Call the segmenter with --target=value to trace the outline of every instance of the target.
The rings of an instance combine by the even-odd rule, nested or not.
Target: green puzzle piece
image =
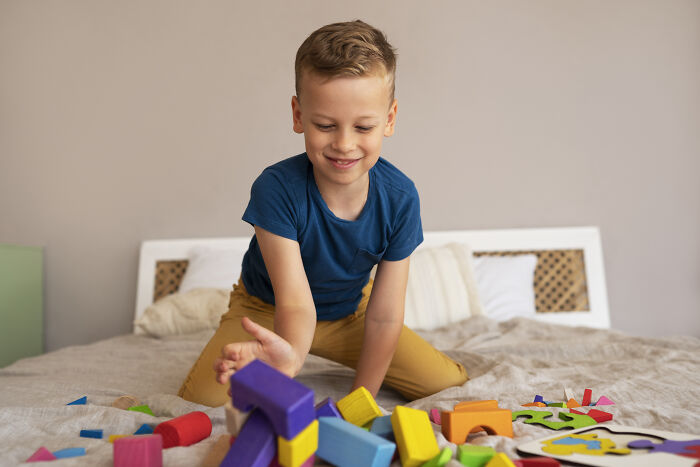
[[[597,424],[597,421],[588,415],[583,415],[561,411],[557,415],[563,422],[544,420],[552,416],[552,412],[548,411],[523,410],[512,413],[512,420],[514,421],[519,417],[531,417],[527,420],[524,420],[524,423],[531,424],[539,424],[554,430],[558,430],[564,428],[580,428]]]

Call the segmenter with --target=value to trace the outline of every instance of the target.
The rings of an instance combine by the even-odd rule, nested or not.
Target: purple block
[[[317,418],[324,416],[343,418],[339,412],[336,405],[334,401],[329,397],[324,400],[320,403],[315,406],[316,419]]]
[[[233,397],[233,405],[240,410],[247,412],[257,406],[266,415],[277,434],[291,440],[312,422],[316,418],[314,406],[314,394],[312,390],[259,360],[254,360],[241,370],[234,373],[230,378],[231,390]]]
[[[680,455],[684,455],[693,454],[693,451],[689,449],[695,446],[700,446],[700,439],[685,441],[665,440],[661,443],[653,443],[649,440],[636,440],[628,443],[627,447],[635,449],[651,449],[650,453],[662,452]]]
[[[543,402],[544,404],[544,400],[542,396],[540,395],[536,395],[533,402]]]
[[[221,464],[220,467],[267,467],[277,454],[277,437],[270,422],[261,410],[254,410],[246,421]]]

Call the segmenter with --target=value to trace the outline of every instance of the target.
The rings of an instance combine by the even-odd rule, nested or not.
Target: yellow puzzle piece
[[[630,454],[630,450],[625,448],[619,449],[615,449],[615,444],[612,440],[605,438],[598,438],[596,433],[591,433],[582,435],[572,434],[541,442],[543,445],[542,450],[547,453],[558,455],[570,455],[576,453],[580,454],[601,456],[607,453],[618,454]]]

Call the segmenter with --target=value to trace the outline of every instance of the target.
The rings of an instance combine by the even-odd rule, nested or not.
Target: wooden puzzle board
[[[597,435],[596,440],[608,439],[612,441],[615,449],[626,448],[629,442],[640,440],[648,440],[652,443],[661,443],[665,440],[680,441],[700,440],[700,435],[694,435],[616,425],[596,425],[564,432],[558,432],[554,435],[519,445],[516,450],[521,454],[551,457],[562,461],[591,466],[610,467],[690,467],[700,464],[700,459],[662,452],[653,452],[648,449],[630,449],[630,454],[617,454],[609,453],[602,455],[592,455],[579,453],[567,454],[555,454],[542,449],[553,441],[573,435]]]

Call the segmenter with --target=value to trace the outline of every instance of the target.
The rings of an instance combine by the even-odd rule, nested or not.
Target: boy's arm
[[[353,390],[363,385],[374,397],[379,390],[394,354],[403,325],[405,298],[409,267],[409,257],[399,261],[389,261],[383,260],[379,263],[368,305],[366,311],[364,335],[364,339],[358,363]]]
[[[255,234],[261,250],[265,265],[271,280],[275,298],[274,332],[291,344],[295,354],[296,362],[290,376],[296,376],[301,369],[311,346],[315,330],[316,320],[316,311],[307,277],[303,265],[298,242],[274,234],[255,225]]]

